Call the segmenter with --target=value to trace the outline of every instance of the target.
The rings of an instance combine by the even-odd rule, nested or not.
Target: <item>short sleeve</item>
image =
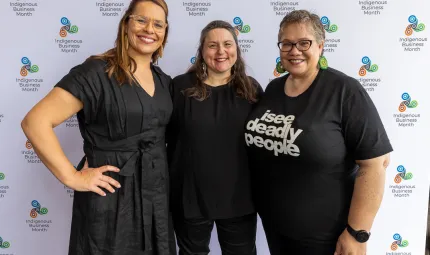
[[[348,151],[353,154],[354,160],[362,160],[371,159],[389,153],[393,150],[386,132],[377,110],[369,95],[355,79],[351,78],[350,80],[346,81],[348,86],[352,87],[349,95],[344,102],[342,108],[342,128],[344,137]]]
[[[83,103],[83,112],[87,123],[91,121],[97,115],[97,111],[102,91],[101,90],[101,84],[97,78],[100,72],[100,64],[96,63],[95,64],[95,60],[88,60],[82,64],[76,66],[71,69],[68,74],[63,77],[55,86],[56,87],[64,89],[78,99]],[[105,76],[105,73],[101,74]]]

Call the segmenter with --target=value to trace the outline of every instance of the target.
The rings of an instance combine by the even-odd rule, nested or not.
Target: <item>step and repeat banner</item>
[[[298,9],[305,9],[318,13],[326,30],[325,55],[330,66],[356,78],[368,92],[376,105],[394,147],[389,168],[387,169],[384,200],[375,221],[368,247],[368,255],[423,255],[425,247],[429,186],[428,145],[430,141],[430,86],[428,75],[430,52],[429,32],[430,20],[430,4],[428,0],[389,1],[321,0],[168,0],[170,11],[169,23],[171,31],[164,57],[158,62],[162,69],[173,77],[186,71],[193,61],[197,48],[200,31],[210,20],[219,19],[227,21],[238,28],[240,47],[246,61],[248,74],[257,79],[263,87],[280,75],[275,68],[280,56],[276,45],[279,22],[288,12]],[[90,55],[101,53],[113,46],[119,20],[130,0],[1,0],[0,5],[0,25],[2,32],[0,43],[0,241],[0,254],[17,255],[67,255],[73,196],[73,191],[58,182],[40,161],[21,130],[20,122],[33,105],[46,95],[59,80],[74,66],[82,62]],[[55,128],[64,150],[75,165],[82,156],[82,139],[79,133],[76,116]],[[269,255],[263,229],[259,224],[257,244],[259,254]],[[214,231],[211,246],[211,254],[222,254]],[[62,29],[65,25],[70,25],[68,30]]]

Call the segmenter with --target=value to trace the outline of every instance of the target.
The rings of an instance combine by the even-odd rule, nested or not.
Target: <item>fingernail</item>
[[[118,188],[121,188],[121,185],[118,185]]]

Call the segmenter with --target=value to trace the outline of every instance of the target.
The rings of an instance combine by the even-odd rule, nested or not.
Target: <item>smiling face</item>
[[[166,15],[162,7],[149,1],[145,1],[137,4],[127,24],[127,31],[129,47],[128,51],[133,55],[147,55],[151,56],[162,44],[165,38],[167,21],[166,20]]]
[[[208,75],[215,73],[219,74],[224,73],[231,73],[231,69],[236,62],[237,58],[237,45],[232,34],[226,29],[220,28],[216,28],[209,31],[205,39],[204,44],[202,48],[202,55],[205,62],[208,68]]]
[[[311,26],[306,23],[293,23],[285,26],[280,35],[280,42],[287,43],[297,43],[301,41],[301,46],[297,45],[299,48],[306,47],[306,39],[311,41],[310,49],[302,51],[298,50],[296,46],[293,46],[291,50],[286,52],[280,50],[281,62],[285,70],[287,70],[292,76],[303,77],[311,74],[317,71],[319,58],[321,56],[324,43],[323,41],[319,42],[316,39]]]

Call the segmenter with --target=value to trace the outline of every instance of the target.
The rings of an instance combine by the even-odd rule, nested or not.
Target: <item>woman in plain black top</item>
[[[246,76],[244,62],[240,55],[235,28],[223,21],[213,21],[204,28],[201,34],[200,44],[195,63],[187,73],[178,76],[173,79],[171,90],[174,111],[168,129],[168,155],[171,183],[171,207],[178,245],[180,249],[179,254],[208,254],[211,234],[215,222],[217,226],[218,238],[223,254],[256,254],[255,242],[256,230],[256,214],[251,195],[251,183],[245,144],[243,140],[243,132],[246,118],[263,90],[253,78]]]

